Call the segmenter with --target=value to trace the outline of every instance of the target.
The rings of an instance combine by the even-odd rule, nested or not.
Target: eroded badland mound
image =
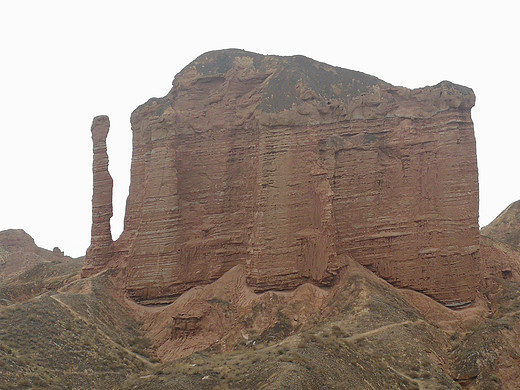
[[[509,244],[478,235],[478,191],[475,144],[470,113],[475,97],[470,89],[447,82],[417,90],[395,87],[366,74],[329,66],[304,57],[264,56],[239,50],[225,50],[203,54],[178,74],[168,95],[141,105],[132,115],[133,147],[131,182],[123,234],[114,242],[111,237],[112,187],[106,144],[109,117],[96,117],[93,122],[94,174],[92,239],[83,270],[50,263],[44,273],[36,266],[0,281],[0,291],[16,291],[0,310],[0,388],[251,389],[520,389],[520,253]],[[42,274],[45,288],[26,291]]]
[[[516,250],[520,249],[520,201],[516,201],[510,205],[496,218],[488,225],[483,228],[481,232],[484,236],[509,245]]]
[[[65,262],[71,260],[70,257],[65,256],[63,252],[57,247],[51,251],[37,247],[32,237],[24,231],[20,229],[9,229],[11,230],[0,231],[0,281],[9,277],[18,275],[38,264],[61,261]]]

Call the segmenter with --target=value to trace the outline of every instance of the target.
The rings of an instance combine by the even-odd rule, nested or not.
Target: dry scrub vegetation
[[[155,355],[154,345],[143,331],[143,325],[135,317],[135,313],[113,296],[112,277],[107,273],[83,280],[76,280],[75,276],[80,268],[78,264],[50,263],[38,266],[17,277],[0,283],[5,305],[0,307],[0,389],[206,389],[217,390],[246,389],[471,389],[509,389],[503,382],[515,379],[520,360],[520,284],[513,281],[491,276],[482,289],[488,308],[470,328],[450,328],[423,312],[401,292],[367,272],[349,274],[328,302],[307,321],[296,325],[281,309],[275,323],[268,329],[236,344],[234,350],[222,352],[218,346],[172,362],[159,362]],[[230,304],[215,297],[212,302],[218,305]],[[263,315],[256,307],[253,316]]]

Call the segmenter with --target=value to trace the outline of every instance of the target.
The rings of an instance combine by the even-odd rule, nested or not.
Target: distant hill
[[[520,249],[520,200],[511,204],[496,218],[488,225],[481,230],[481,234],[485,236],[507,244],[517,249]]]
[[[47,291],[55,291],[64,285],[79,277],[79,272],[84,263],[83,258],[75,259],[66,256],[57,248],[53,251],[48,250],[38,247],[31,236],[21,229],[11,229],[4,231],[0,231],[0,305],[6,305],[16,302],[24,301]]]
[[[8,277],[20,274],[37,264],[53,262],[59,261],[64,262],[72,260],[72,258],[65,256],[63,252],[57,247],[52,251],[38,247],[35,243],[33,238],[22,229],[8,229],[10,230],[0,231],[0,281]]]

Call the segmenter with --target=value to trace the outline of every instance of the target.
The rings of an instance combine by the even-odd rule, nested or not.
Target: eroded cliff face
[[[332,285],[339,270],[352,258],[393,284],[426,293],[444,304],[457,306],[472,301],[476,287],[476,262],[479,252],[477,168],[474,136],[470,112],[475,96],[470,89],[447,82],[416,90],[396,87],[365,74],[326,65],[301,56],[289,57],[264,56],[239,50],[225,50],[203,54],[177,75],[167,96],[149,101],[132,113],[133,149],[131,180],[123,235],[113,244],[107,226],[110,179],[96,177],[96,152],[94,160],[94,186],[93,209],[93,224],[93,236],[84,275],[109,267],[124,268],[128,295],[143,303],[169,302],[189,288],[214,281],[236,265],[245,265],[246,284],[256,291],[292,289],[308,281],[320,286]]]

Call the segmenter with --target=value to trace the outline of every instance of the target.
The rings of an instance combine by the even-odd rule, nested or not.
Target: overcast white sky
[[[38,245],[51,249],[56,245],[72,256],[83,255],[90,242],[92,179],[90,125],[94,115],[108,114],[112,124],[109,136],[110,169],[115,182],[113,232],[115,239],[120,234],[129,182],[131,148],[130,113],[151,97],[163,96],[168,92],[175,74],[196,57],[206,51],[234,47],[266,54],[292,55],[301,54],[329,64],[369,73],[393,84],[413,88],[436,84],[444,79],[474,88],[478,100],[472,114],[476,130],[480,183],[480,223],[483,227],[511,202],[520,199],[520,152],[520,126],[517,120],[520,63],[518,54],[520,25],[514,1],[314,1],[140,1],[48,1],[0,1],[0,229],[22,228],[34,237]]]

